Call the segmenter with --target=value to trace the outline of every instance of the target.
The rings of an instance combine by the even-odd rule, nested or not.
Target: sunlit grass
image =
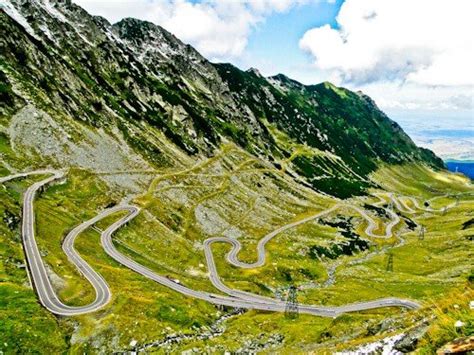
[[[462,224],[472,217],[472,197],[462,195],[459,204],[443,213],[418,211],[414,214],[400,213],[427,228],[423,240],[403,222],[394,228],[397,238],[381,239],[365,236],[367,222],[351,209],[342,209],[326,217],[329,221],[341,218],[351,219],[355,232],[370,242],[370,249],[332,260],[315,258],[309,251],[312,246],[328,246],[346,241],[336,227],[309,222],[281,233],[266,245],[266,264],[259,268],[246,270],[230,266],[224,257],[231,247],[226,244],[214,244],[213,251],[219,274],[228,286],[269,296],[291,284],[302,286],[298,296],[299,303],[322,305],[338,305],[389,296],[418,300],[425,307],[420,312],[386,308],[342,316],[332,319],[302,315],[296,320],[287,319],[283,314],[250,311],[226,321],[226,334],[207,340],[191,339],[171,348],[174,352],[196,347],[202,349],[213,347],[224,350],[237,351],[247,339],[264,343],[273,335],[284,334],[284,341],[275,348],[284,353],[315,351],[325,353],[342,348],[341,339],[349,346],[382,336],[369,330],[389,318],[402,330],[417,323],[434,304],[448,304],[455,298],[449,293],[454,289],[462,288],[473,256],[469,230],[462,230]],[[115,244],[121,252],[158,273],[176,279],[192,289],[217,292],[209,281],[202,243],[208,237],[236,233],[243,246],[239,259],[251,263],[257,259],[257,243],[264,235],[281,226],[327,209],[337,201],[301,187],[277,171],[262,166],[237,149],[228,147],[216,158],[182,172],[169,171],[157,177],[148,192],[132,201],[142,208],[140,215],[114,235]],[[0,222],[2,230],[0,253],[5,256],[0,266],[1,288],[9,301],[16,290],[38,315],[38,322],[49,323],[43,345],[54,340],[62,350],[68,346],[64,335],[71,334],[72,352],[87,352],[99,349],[125,349],[133,338],[144,344],[175,332],[192,333],[216,320],[217,308],[207,303],[183,296],[137,274],[112,260],[100,247],[100,234],[91,228],[76,238],[76,248],[86,261],[105,278],[112,291],[112,300],[105,308],[93,314],[58,320],[39,306],[33,291],[23,287],[27,279],[25,269],[14,265],[23,261],[18,225],[12,232]],[[94,297],[94,290],[69,262],[61,249],[61,242],[69,230],[121,199],[121,195],[113,192],[96,176],[80,170],[71,170],[64,184],[50,186],[35,201],[38,243],[50,268],[62,280],[58,289],[61,300],[72,305],[88,304]],[[374,174],[386,189],[398,194],[417,197],[420,202],[440,195],[426,185],[451,193],[469,191],[465,180],[432,174],[425,167],[387,167]],[[0,191],[6,209],[18,216],[20,211],[21,194],[34,179],[13,181]],[[450,319],[429,333],[432,341],[439,344],[455,335],[448,326]],[[26,321],[26,313],[13,316],[15,303],[3,305],[9,321],[9,337],[15,325]],[[322,288],[328,277],[327,265],[338,263],[335,284]],[[368,211],[378,224],[375,233],[384,234],[388,220]],[[432,208],[440,208],[455,201],[453,197],[440,197],[432,201]],[[122,216],[120,212],[97,223],[101,231]],[[375,197],[352,198],[349,202],[361,206],[378,201]],[[207,222],[198,210],[215,211],[215,216]],[[387,271],[388,251],[393,257],[393,271]]]

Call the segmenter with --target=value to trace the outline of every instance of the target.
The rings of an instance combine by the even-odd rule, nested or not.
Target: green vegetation
[[[56,317],[40,306],[35,293],[30,286],[23,254],[19,229],[20,219],[19,220],[20,207],[19,203],[21,192],[32,180],[17,180],[6,184],[6,189],[0,186],[0,216],[1,220],[0,225],[0,350],[6,354],[15,353],[28,350],[32,353],[39,353],[45,349],[49,349],[53,353],[59,353],[68,348],[68,333],[72,330],[67,327],[61,327]]]
[[[213,249],[219,272],[225,283],[232,287],[274,297],[276,291],[282,298],[289,283],[301,287],[298,297],[300,303],[336,305],[390,296],[420,300],[430,307],[431,302],[447,302],[444,295],[463,284],[468,276],[458,277],[456,271],[469,268],[469,230],[461,227],[469,219],[470,199],[466,194],[459,205],[446,213],[419,213],[409,216],[414,222],[430,226],[423,241],[418,240],[417,234],[401,224],[396,230],[405,241],[402,245],[392,247],[393,272],[386,272],[386,252],[380,248],[393,246],[396,240],[378,240],[364,236],[365,222],[352,210],[341,210],[326,218],[330,223],[309,222],[279,235],[267,245],[267,262],[262,268],[245,270],[230,267],[225,260],[228,245],[216,245]],[[198,246],[206,237],[238,232],[244,247],[238,258],[248,262],[255,261],[257,240],[276,227],[325,209],[335,203],[332,199],[302,188],[278,170],[266,168],[237,146],[229,145],[214,157],[190,168],[157,176],[147,193],[136,200],[145,209],[129,226],[120,230],[115,238],[119,250],[159,273],[180,281],[188,287],[215,292],[207,277],[204,256]],[[62,339],[58,344],[73,351],[95,351],[110,347],[126,349],[132,338],[144,343],[160,339],[171,333],[199,334],[203,326],[212,324],[218,314],[214,306],[181,296],[138,275],[111,260],[101,249],[98,232],[90,230],[77,238],[76,249],[107,281],[114,295],[111,303],[99,312],[71,319],[56,320],[39,306],[32,291],[25,291],[43,321],[49,319],[51,332]],[[409,312],[411,317],[402,322],[399,310],[381,309],[340,317],[335,320],[302,315],[295,321],[273,313],[249,311],[225,321],[225,336],[206,341],[191,337],[171,348],[174,352],[192,348],[237,350],[243,346],[243,339],[263,344],[274,342],[273,348],[288,351],[333,351],[339,338],[350,336],[347,346],[356,345],[385,319],[400,323],[400,330],[418,323],[426,311]],[[80,170],[70,170],[66,183],[49,187],[36,201],[38,242],[51,269],[62,281],[58,283],[59,296],[69,304],[85,304],[94,298],[93,290],[68,262],[60,247],[62,239],[68,230],[121,198],[94,175]],[[411,166],[383,168],[373,176],[374,182],[398,193],[432,198],[438,195],[425,191],[425,184],[417,185],[421,176],[426,183],[450,193],[465,191],[465,181],[454,175]],[[350,220],[355,232],[371,242],[370,250],[333,258],[321,258],[312,251],[346,242],[339,226],[341,219]],[[23,273],[23,278],[7,280],[10,295],[25,282],[25,271],[11,266],[22,261],[19,237],[9,243],[15,249],[4,249],[4,260],[11,260],[17,249],[17,261],[3,266],[10,274]],[[9,216],[18,216],[21,192],[32,180],[31,179],[8,182],[2,200],[10,201]],[[334,284],[324,286],[328,278],[327,269],[337,265]],[[26,314],[10,315],[12,329],[25,320]],[[96,225],[103,230],[120,216],[112,216]],[[432,202],[433,207],[442,206],[454,198],[438,198]],[[203,210],[218,212],[209,222],[199,213]],[[387,174],[405,176],[405,184],[398,186],[398,179],[387,179]],[[448,335],[432,331],[439,344],[447,339]],[[18,221],[10,225],[18,237]],[[140,335],[133,331],[139,324],[144,329]],[[387,220],[379,224],[382,232]],[[21,343],[12,347],[32,346]],[[363,203],[356,198],[351,203]],[[43,341],[54,339],[52,335]]]
[[[266,246],[266,265],[251,270],[232,267],[225,259],[229,244],[214,244],[213,251],[218,272],[227,286],[285,300],[289,287],[297,286],[299,303],[318,305],[337,305],[389,296],[417,300],[424,308],[414,311],[386,308],[342,315],[334,319],[303,315],[293,320],[281,314],[257,311],[239,313],[178,294],[126,268],[111,259],[100,246],[100,233],[122,215],[112,215],[77,237],[75,247],[84,259],[105,278],[112,291],[112,301],[96,313],[75,317],[55,317],[41,307],[28,281],[20,234],[22,192],[39,177],[13,180],[0,186],[0,353],[102,353],[129,351],[133,339],[140,347],[150,344],[149,352],[172,353],[196,348],[201,352],[232,352],[331,353],[418,327],[428,320],[431,326],[419,345],[427,353],[458,336],[473,334],[467,301],[472,299],[472,226],[473,190],[467,178],[442,170],[442,162],[430,152],[420,148],[366,96],[326,83],[307,87],[282,75],[266,79],[252,71],[244,72],[228,64],[212,64],[164,30],[152,24],[128,18],[112,26],[66,1],[55,5],[69,21],[58,21],[38,3],[18,7],[35,30],[46,24],[57,41],[33,37],[3,11],[0,15],[0,29],[4,35],[0,72],[0,176],[47,167],[68,169],[66,181],[46,187],[35,202],[37,241],[54,287],[64,303],[81,306],[94,300],[94,290],[67,259],[60,246],[69,230],[106,208],[127,200],[141,208],[141,213],[114,235],[114,244],[124,254],[160,274],[196,290],[217,292],[210,282],[202,243],[209,237],[237,238],[242,244],[239,260],[255,262],[259,240],[275,229],[344,203],[362,209],[376,221],[375,233],[383,235],[392,217],[386,210],[391,193],[414,213],[396,211],[401,219],[391,238],[376,238],[366,234],[367,222],[356,210],[346,207],[276,235]],[[409,197],[415,198],[419,204],[437,210],[459,201],[444,211],[419,210]],[[177,334],[179,341],[154,346]],[[456,320],[464,321],[463,329],[453,329]],[[111,33],[122,40],[110,40]],[[421,225],[427,229],[420,237]]]
[[[55,317],[39,305],[36,295],[31,288],[12,283],[2,281],[0,284],[0,312],[1,326],[0,339],[1,343],[0,348],[2,352],[6,354],[27,351],[31,353],[40,353],[47,349],[52,353],[60,353],[64,351],[69,347],[68,342],[68,334],[72,328],[61,327]]]
[[[474,289],[471,282],[457,288],[448,293],[443,299],[436,301],[433,305],[435,320],[430,326],[427,332],[421,340],[419,348],[421,353],[433,353],[445,344],[455,339],[465,336],[470,336],[474,335],[474,320],[472,316],[472,311],[469,307],[469,303],[474,299]],[[456,322],[461,322],[463,326],[457,327],[455,326]]]
[[[281,137],[275,134],[275,127],[284,133],[286,141],[291,140],[296,144],[305,145],[320,151],[332,153],[340,159],[335,166],[326,160],[305,157],[298,157],[293,161],[295,170],[305,176],[315,188],[343,198],[361,194],[369,186],[361,176],[365,176],[377,169],[378,160],[389,163],[401,163],[409,161],[421,161],[438,168],[443,166],[442,161],[430,152],[417,148],[399,126],[378,109],[371,99],[360,93],[355,93],[343,88],[338,88],[328,82],[317,85],[305,86],[280,74],[270,79],[275,85],[267,80],[252,73],[243,72],[229,64],[215,64],[216,68],[231,90],[240,94],[244,103],[251,108],[256,117],[263,118],[260,123],[269,130],[277,140],[277,147]],[[354,171],[347,169],[340,169],[339,165],[351,166]],[[268,121],[275,126],[268,129]]]
[[[430,152],[417,148],[397,124],[386,117],[368,97],[327,83],[305,86],[282,75],[267,79],[252,72],[244,72],[228,64],[212,64],[164,30],[152,24],[126,18],[104,32],[103,24],[82,12],[81,19],[90,30],[87,34],[81,34],[71,28],[71,24],[56,24],[57,19],[47,19],[53,27],[65,26],[55,34],[70,33],[74,38],[64,38],[59,47],[52,45],[49,38],[43,43],[28,37],[7,14],[2,14],[1,30],[10,35],[5,38],[5,54],[2,58],[1,78],[6,78],[0,92],[11,108],[23,101],[15,96],[10,83],[14,81],[18,87],[15,92],[24,92],[28,98],[33,98],[34,104],[56,117],[72,117],[85,123],[93,129],[99,127],[109,132],[118,127],[130,146],[152,163],[161,166],[173,166],[173,157],[166,154],[166,148],[155,142],[155,133],[147,134],[149,130],[161,132],[170,142],[189,155],[209,155],[228,139],[251,153],[266,156],[273,162],[287,156],[286,168],[302,175],[313,188],[343,198],[363,194],[370,185],[366,180],[367,175],[376,170],[380,161],[388,163],[423,162],[438,168],[443,166],[441,161]],[[106,40],[112,30],[122,36],[130,53],[137,51],[136,55],[126,55],[116,42]],[[157,37],[172,54],[170,60],[164,60],[159,50],[142,53],[143,49],[155,46]],[[51,15],[39,11],[31,20]],[[62,8],[67,14],[70,6],[76,11],[83,11],[67,4]],[[296,151],[288,152],[283,146],[293,146]],[[286,142],[282,143],[276,130],[280,131]],[[89,45],[99,38],[103,38],[95,45]],[[65,82],[56,78],[69,78]]]

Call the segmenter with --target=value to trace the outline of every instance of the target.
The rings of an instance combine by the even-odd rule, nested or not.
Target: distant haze
[[[438,156],[445,160],[453,159],[456,160],[474,160],[474,117],[469,115],[460,117],[449,117],[439,116],[435,113],[414,115],[414,113],[398,112],[396,113],[388,113],[390,117],[400,124],[405,131],[407,132],[417,145],[433,150]]]

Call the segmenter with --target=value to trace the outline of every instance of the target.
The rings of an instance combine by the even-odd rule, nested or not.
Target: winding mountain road
[[[222,292],[235,297],[239,297],[245,299],[256,299],[275,302],[275,299],[257,295],[243,291],[231,289],[224,284],[221,280],[218,273],[211,248],[214,243],[226,243],[231,244],[232,248],[227,255],[227,261],[234,266],[248,269],[260,267],[264,265],[266,256],[265,249],[266,244],[277,235],[285,231],[300,225],[327,215],[339,209],[346,208],[353,209],[361,215],[368,223],[365,232],[369,237],[387,239],[393,236],[392,231],[393,227],[399,223],[400,219],[398,215],[392,211],[388,210],[392,218],[385,228],[385,235],[374,234],[373,232],[377,227],[376,222],[361,209],[355,206],[344,204],[337,204],[332,207],[323,211],[300,220],[290,223],[279,228],[264,236],[259,242],[257,246],[257,261],[253,263],[244,263],[237,258],[242,247],[239,240],[225,237],[215,237],[209,238],[204,241],[204,248],[209,274],[210,280],[214,286]]]
[[[42,305],[53,313],[65,316],[71,316],[84,314],[96,311],[106,305],[111,300],[111,293],[106,281],[83,260],[74,248],[74,241],[79,234],[102,219],[118,212],[127,211],[126,215],[115,222],[101,233],[101,244],[106,253],[116,261],[134,271],[158,283],[184,295],[204,300],[213,304],[241,308],[283,312],[286,307],[286,303],[279,300],[229,288],[220,279],[214,261],[211,247],[212,243],[221,242],[230,243],[233,247],[226,259],[235,266],[246,268],[253,268],[262,266],[265,262],[265,244],[278,234],[299,225],[326,215],[340,208],[353,208],[369,222],[365,232],[370,236],[377,238],[390,238],[392,234],[392,227],[398,223],[400,218],[395,214],[391,212],[392,220],[387,226],[385,235],[381,236],[372,233],[377,225],[362,209],[351,205],[338,204],[326,210],[298,221],[287,224],[266,235],[258,244],[258,261],[249,265],[238,260],[237,256],[241,248],[241,243],[234,239],[224,238],[209,238],[204,242],[206,258],[210,275],[210,279],[215,287],[228,296],[193,290],[156,273],[150,269],[136,262],[118,251],[113,244],[112,237],[113,233],[138,215],[140,211],[139,207],[128,205],[120,205],[104,210],[93,218],[80,224],[68,233],[63,243],[63,250],[69,259],[92,285],[97,293],[94,301],[88,305],[75,307],[66,305],[60,301],[54,290],[41,257],[35,238],[35,232],[34,199],[38,190],[56,180],[64,178],[65,173],[61,171],[49,170],[39,170],[33,172],[17,174],[0,178],[1,183],[17,178],[33,175],[51,174],[51,176],[30,186],[26,191],[23,197],[22,239],[31,278]],[[384,307],[402,307],[410,309],[420,308],[419,304],[413,301],[395,298],[386,298],[363,302],[359,302],[336,307],[326,306],[300,305],[298,309],[300,313],[329,317],[335,317],[343,313],[360,311]]]
[[[379,198],[380,201],[375,204],[381,206],[382,205],[388,202],[382,196],[387,196],[389,201],[401,212],[404,213],[415,214],[421,211],[432,213],[443,213],[450,209],[456,207],[459,203],[463,203],[463,201],[457,201],[438,209],[427,206],[420,206],[419,201],[415,197],[411,196],[397,196],[393,193],[379,193],[374,195]],[[472,192],[461,192],[463,193],[451,194],[446,194],[439,196],[434,197],[425,201],[428,203],[437,199],[448,197],[454,197],[459,198],[468,195],[472,196],[474,193]],[[407,203],[407,200],[413,204],[414,208],[410,207]],[[394,212],[388,209],[386,210],[393,213]]]

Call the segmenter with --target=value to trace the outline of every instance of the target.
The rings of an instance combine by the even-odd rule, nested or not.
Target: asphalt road
[[[253,263],[245,263],[238,260],[238,255],[241,249],[241,244],[238,240],[229,238],[221,237],[210,238],[205,241],[206,251],[210,246],[212,244],[218,242],[226,242],[232,245],[232,248],[227,257],[228,262],[235,266],[243,268],[255,268],[263,266],[265,263],[265,247],[267,243],[277,235],[290,229],[300,225],[327,215],[337,210],[337,209],[346,208],[352,209],[359,213],[368,223],[365,232],[368,236],[375,238],[390,238],[393,236],[392,231],[393,227],[399,223],[400,219],[398,215],[391,210],[387,210],[391,216],[391,220],[385,229],[385,234],[383,235],[374,234],[374,230],[378,227],[377,223],[363,210],[355,206],[343,204],[336,204],[335,206],[313,215],[305,218],[285,225],[276,229],[262,238],[257,245],[257,261]]]
[[[420,205],[419,201],[415,197],[411,196],[398,196],[393,193],[379,193],[375,195],[381,200],[376,204],[380,206],[388,202],[381,196],[387,196],[389,201],[391,202],[396,209],[403,213],[415,214],[421,211],[432,213],[443,213],[450,209],[455,208],[458,204],[466,202],[464,201],[457,201],[445,206],[441,208],[433,208],[429,206]],[[425,201],[429,203],[437,199],[448,197],[455,197],[459,198],[463,196],[469,195],[473,195],[474,193],[470,192],[463,192],[465,193],[446,194],[439,196],[434,197]],[[410,201],[415,208],[410,207],[406,201]],[[393,214],[394,212],[389,209],[385,209],[388,211]]]
[[[253,294],[248,292],[232,289],[226,286],[220,279],[214,260],[211,248],[213,243],[226,243],[231,244],[232,248],[227,255],[227,261],[234,266],[248,269],[260,267],[265,264],[265,247],[268,242],[280,233],[297,226],[322,217],[327,215],[341,208],[348,208],[353,209],[359,213],[368,223],[365,232],[368,235],[375,238],[392,238],[392,228],[399,223],[400,219],[398,215],[392,211],[387,210],[392,217],[391,221],[387,224],[384,235],[373,234],[373,230],[377,228],[377,223],[361,209],[355,206],[343,204],[338,204],[319,213],[285,225],[273,231],[262,238],[257,245],[257,261],[253,263],[245,263],[238,260],[238,255],[241,249],[241,243],[236,239],[221,237],[208,238],[204,243],[205,254],[211,282],[218,290],[231,296],[254,301],[273,302],[278,302],[278,300]],[[411,308],[415,308],[419,306],[413,302],[405,300],[386,299],[384,305],[392,304]],[[335,307],[329,307],[331,311],[339,314],[354,308],[353,304],[348,308],[340,307],[337,311]],[[359,304],[359,306],[368,306],[368,304]],[[373,306],[380,303],[369,303]],[[303,307],[312,307],[310,306],[300,306]]]
[[[157,274],[150,269],[136,262],[118,251],[115,247],[112,240],[112,236],[115,231],[130,221],[139,213],[139,209],[134,206],[125,205],[121,208],[129,212],[126,216],[117,221],[104,231],[101,236],[101,242],[102,246],[108,255],[121,264],[146,277],[184,295],[204,300],[214,304],[243,308],[276,311],[284,311],[287,303],[278,300],[247,293],[245,297],[241,297],[242,291],[238,291],[238,293],[229,297],[211,293],[193,290],[171,280],[166,277]],[[305,305],[298,306],[300,312],[314,315],[334,317],[342,313],[364,310],[383,307],[403,307],[413,309],[421,307],[414,301],[391,298],[387,298],[367,302],[363,302],[351,304],[339,307],[328,307]]]
[[[35,218],[33,204],[36,193],[40,188],[56,180],[63,178],[64,173],[60,171],[53,171],[43,170],[30,173],[13,175],[10,179],[36,174],[53,174],[52,176],[45,179],[30,186],[24,194],[23,199],[22,239],[25,254],[31,278],[40,301],[45,308],[56,314],[65,315],[74,315],[91,312],[96,308],[86,309],[83,307],[73,307],[63,304],[59,299],[56,294],[49,278],[40,254],[35,238]],[[9,178],[3,178],[0,182],[6,182]]]
[[[242,263],[237,259],[237,255],[241,248],[240,242],[234,239],[222,238],[210,238],[205,241],[205,252],[211,280],[215,287],[228,296],[193,290],[158,274],[119,252],[115,247],[112,240],[113,233],[136,217],[140,211],[138,207],[129,205],[120,205],[103,211],[93,218],[81,224],[72,230],[66,237],[63,243],[63,249],[69,259],[88,280],[93,286],[96,292],[96,299],[88,305],[77,307],[67,306],[59,300],[50,281],[35,240],[35,232],[34,199],[38,190],[49,183],[63,178],[65,174],[61,171],[44,170],[34,172],[18,174],[0,178],[0,183],[16,178],[36,174],[52,174],[52,176],[30,186],[24,194],[23,202],[22,239],[31,278],[40,301],[45,308],[58,315],[71,316],[94,312],[108,303],[111,297],[110,290],[105,280],[90,267],[80,256],[74,248],[75,238],[83,231],[102,219],[112,214],[122,211],[128,212],[126,216],[119,219],[101,233],[101,244],[107,254],[119,263],[144,276],[158,283],[184,295],[204,300],[213,304],[241,308],[280,312],[285,311],[286,303],[279,300],[229,288],[220,281],[213,258],[211,247],[212,243],[219,242],[229,242],[233,247],[227,258],[229,262],[239,267],[250,268],[262,266],[265,261],[265,244],[278,234],[296,226],[326,215],[342,207],[354,208],[369,222],[366,231],[370,236],[386,238],[391,236],[391,229],[390,224],[395,223],[395,219],[388,225],[384,236],[374,235],[372,232],[376,226],[375,222],[362,210],[353,206],[339,204],[319,213],[301,220],[287,224],[266,235],[258,244],[258,261],[252,264]],[[418,303],[408,300],[393,298],[386,298],[363,302],[358,302],[337,307],[325,306],[299,305],[298,312],[321,316],[335,317],[339,314],[384,307],[400,307],[415,309],[421,307]]]

